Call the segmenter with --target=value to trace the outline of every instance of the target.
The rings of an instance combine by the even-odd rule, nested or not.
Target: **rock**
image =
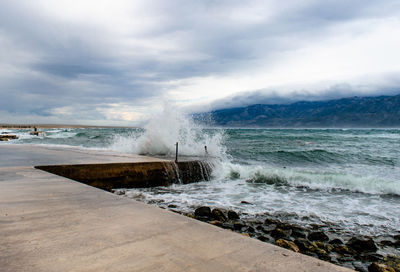
[[[1,135],[0,136],[0,141],[6,141],[16,139],[20,138],[19,137],[15,135],[8,134],[4,135],[5,134]]]
[[[263,232],[264,233],[269,233],[275,229],[276,227],[276,225],[272,225],[266,226],[264,227],[260,225],[261,226],[257,226],[256,229]]]
[[[277,225],[281,223],[281,222],[275,219],[267,218],[266,218],[264,222],[265,225],[270,225],[272,224]]]
[[[384,260],[384,256],[380,255],[382,254],[374,253],[366,253],[362,255],[361,254],[360,258],[369,262],[380,262]]]
[[[247,226],[240,222],[234,222],[233,225],[235,230],[240,231],[244,228]]]
[[[223,222],[227,221],[227,218],[222,210],[216,208],[212,210],[212,215],[214,218],[215,219],[220,221]]]
[[[231,220],[235,220],[240,219],[238,214],[234,211],[233,210],[229,210],[228,213],[228,219]]]
[[[348,247],[344,245],[339,245],[335,247],[334,248],[333,250],[338,253],[342,255],[352,255],[356,253],[351,249]]]
[[[197,208],[195,211],[195,217],[204,217],[211,218],[212,215],[211,210],[210,208],[206,206],[204,206]]]
[[[272,231],[271,231],[270,235],[274,238],[276,239],[288,237],[288,234],[283,230],[279,228],[277,228]]]
[[[344,244],[342,240],[338,238],[336,238],[329,241],[329,243],[333,245],[342,245]]]
[[[291,250],[295,252],[299,252],[300,251],[296,244],[290,241],[284,240],[285,239],[280,239],[276,241],[276,245],[277,245],[284,248]]]
[[[311,242],[306,239],[302,238],[297,238],[299,239],[295,239],[294,242],[299,248],[303,253],[303,251],[305,252],[309,251],[310,252],[314,252],[317,247],[317,245],[315,243]]]
[[[329,241],[329,238],[324,232],[320,231],[314,231],[316,232],[312,232],[308,234],[307,238],[312,241]]]
[[[235,230],[234,229],[234,225],[232,223],[228,222],[224,222],[221,227],[225,229]]]
[[[242,233],[240,234],[247,237],[251,237],[250,234],[246,233]]]
[[[370,263],[372,264],[368,266],[368,271],[371,272],[397,272],[394,269],[383,264],[381,264],[374,262],[375,263]]]
[[[194,219],[196,217],[194,215],[190,213],[186,213],[185,215],[190,218]]]
[[[327,252],[331,252],[333,250],[333,246],[328,244],[326,244],[320,241],[318,241],[314,243],[316,244],[318,248],[325,250]]]
[[[273,242],[274,240],[273,238],[267,235],[261,235],[256,238],[259,240],[265,242]]]
[[[346,245],[358,252],[360,253],[365,252],[376,252],[378,248],[375,243],[371,238],[366,239],[356,238],[358,237],[353,237],[348,241]]]
[[[400,272],[400,258],[399,256],[389,255],[385,258],[385,264],[395,269],[396,272]]]
[[[246,201],[241,201],[241,204],[250,205],[255,205],[251,203]]]
[[[169,204],[168,207],[169,208],[177,208],[177,205],[173,204]]]
[[[247,231],[247,232],[254,233],[255,231],[255,230],[252,226],[248,226]]]
[[[353,262],[352,264],[354,267],[356,271],[363,272],[368,272],[368,268],[367,265],[360,262]]]
[[[306,238],[306,232],[298,228],[292,228],[291,236],[292,236],[296,238]]]
[[[217,220],[212,220],[214,221],[210,221],[207,223],[220,227],[222,227],[223,223],[222,222]]]
[[[389,240],[381,240],[383,241],[379,242],[379,245],[385,247],[393,247],[397,244],[396,243]]]

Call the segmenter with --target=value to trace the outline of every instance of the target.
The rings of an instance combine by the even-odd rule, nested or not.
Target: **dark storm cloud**
[[[5,0],[0,3],[0,71],[5,72],[0,75],[0,110],[18,115],[31,113],[41,116],[51,116],[56,108],[68,107],[75,110],[74,114],[83,118],[101,116],[96,108],[107,103],[127,103],[145,105],[147,100],[161,96],[165,90],[163,83],[187,78],[220,75],[268,64],[272,66],[279,61],[278,53],[299,48],[303,44],[324,37],[328,28],[338,23],[365,18],[377,18],[390,16],[400,9],[398,1],[372,1],[368,0],[338,1],[251,1],[163,1],[146,5],[144,15],[136,20],[154,20],[150,27],[142,31],[120,34],[110,22],[107,29],[89,20],[85,22],[59,20],[45,12],[33,7],[28,1],[17,1]],[[290,101],[294,99],[304,99],[308,97],[307,91],[290,92],[296,95],[289,98],[271,90],[266,97],[264,90],[236,96],[225,100],[238,101],[242,104],[260,100],[263,95],[265,101]],[[154,44],[154,50],[148,45],[140,41],[147,41]],[[326,91],[321,97],[329,97]],[[215,102],[216,107],[222,103]]]

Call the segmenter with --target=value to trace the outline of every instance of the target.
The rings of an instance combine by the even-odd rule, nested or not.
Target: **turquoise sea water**
[[[11,143],[51,145],[75,147],[81,149],[103,149],[121,152],[163,156],[175,154],[175,141],[180,142],[180,155],[200,156],[205,159],[204,146],[207,145],[209,158],[214,161],[215,167],[211,181],[185,185],[176,185],[166,188],[135,189],[127,191],[128,196],[148,202],[155,202],[164,207],[172,204],[182,210],[192,211],[195,206],[204,205],[234,209],[249,217],[265,213],[281,217],[288,221],[302,224],[327,223],[344,232],[379,236],[397,233],[400,229],[400,129],[221,129],[201,128],[180,122],[179,126],[154,123],[143,129],[119,129],[114,128],[94,129],[44,129],[44,135],[38,137],[29,135],[28,130],[0,130],[17,134],[21,138]],[[248,201],[253,205],[242,205],[241,201]],[[1,142],[1,146],[12,142]]]

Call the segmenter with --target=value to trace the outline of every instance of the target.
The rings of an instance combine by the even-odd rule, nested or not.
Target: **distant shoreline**
[[[53,128],[137,128],[139,127],[119,126],[103,126],[83,125],[77,125],[57,124],[0,124],[0,128],[5,129],[32,129],[36,127],[37,128],[46,128],[44,129]]]

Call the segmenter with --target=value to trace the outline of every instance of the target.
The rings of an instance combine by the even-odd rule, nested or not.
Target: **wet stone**
[[[230,220],[234,220],[239,219],[239,215],[234,211],[233,210],[229,210],[228,213],[228,219]]]
[[[271,231],[270,235],[274,238],[276,239],[288,237],[289,235],[283,230],[279,228],[277,228],[272,231]]]
[[[240,231],[247,226],[245,225],[241,222],[234,222],[233,225],[235,230]]]
[[[285,239],[280,239],[276,241],[276,245],[277,245],[284,248],[291,250],[295,252],[299,252],[300,251],[296,244],[290,241],[284,240]]]
[[[291,233],[291,237],[292,236],[296,238],[306,238],[306,232],[302,230],[297,228],[293,228]]]
[[[211,218],[212,215],[211,210],[210,208],[206,206],[204,206],[197,208],[195,211],[195,216],[198,217],[204,217]]]
[[[254,233],[255,231],[255,230],[252,226],[248,226],[247,228],[247,232]]]
[[[215,220],[211,220],[213,221],[209,221],[208,223],[219,227],[222,227],[223,223],[221,221]]]
[[[315,231],[317,232],[312,232],[308,234],[307,238],[312,241],[329,241],[329,238],[324,232],[320,231]]]
[[[344,244],[342,240],[338,238],[336,238],[329,241],[329,243],[333,245],[342,245]]]
[[[235,230],[234,229],[234,225],[232,223],[228,222],[224,222],[221,227],[225,229]]]
[[[261,235],[257,237],[257,239],[264,242],[268,242],[270,243],[274,242],[274,239],[271,237],[267,235]]]
[[[381,264],[374,262],[375,263],[370,263],[372,264],[368,266],[368,271],[371,272],[394,272],[396,271],[392,268],[387,266],[388,265]]]
[[[223,222],[227,221],[227,218],[223,211],[219,209],[216,208],[212,210],[212,215],[214,218],[215,219],[220,221]]]
[[[384,260],[384,256],[380,255],[382,254],[374,253],[366,253],[362,255],[361,256],[362,259],[367,261],[370,262],[379,262]]]
[[[346,245],[358,252],[360,253],[365,252],[376,252],[378,248],[377,247],[375,243],[371,238],[363,239],[355,237],[353,237],[348,241]]]

